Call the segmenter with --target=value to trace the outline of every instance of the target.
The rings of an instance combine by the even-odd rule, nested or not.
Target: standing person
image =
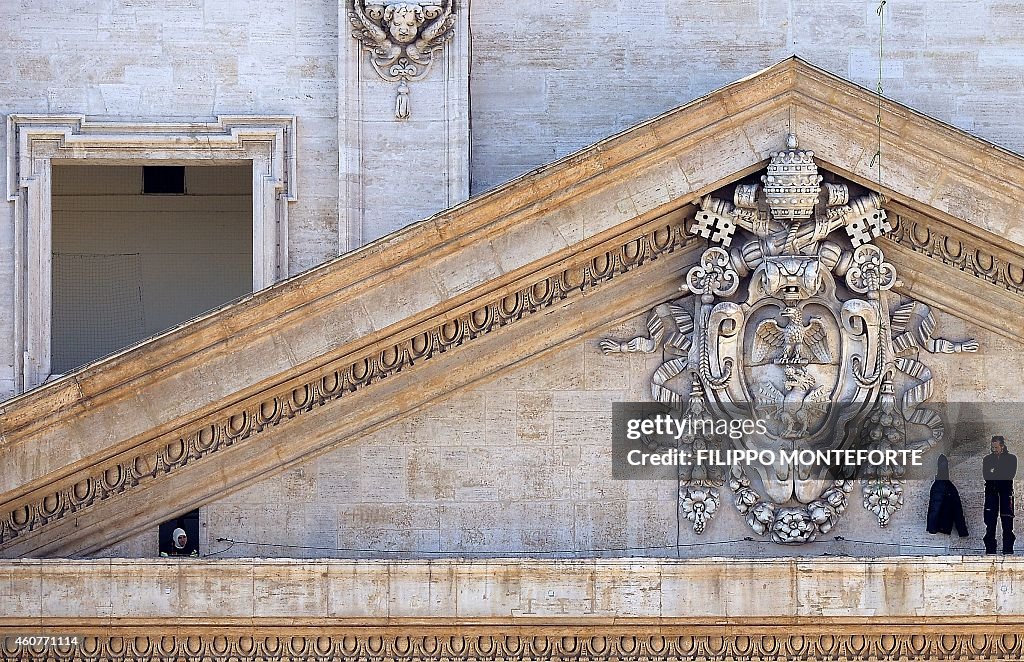
[[[949,479],[948,457],[944,454],[939,456],[936,477],[931,488],[927,520],[927,531],[931,534],[941,533],[949,535],[955,526],[960,537],[968,537],[968,530],[962,506],[962,502],[957,489]]]
[[[1013,546],[1015,539],[1012,529],[1013,525],[1013,482],[1017,467],[1016,457],[1008,452],[1003,436],[997,435],[991,438],[991,453],[983,459],[983,474],[985,481],[985,495],[984,518],[986,529],[985,543],[987,554],[996,554],[996,527],[997,517],[1002,519],[1003,547],[1003,554],[1013,554]]]

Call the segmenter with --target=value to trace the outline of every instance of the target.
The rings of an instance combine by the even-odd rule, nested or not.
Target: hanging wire
[[[301,545],[250,541],[219,537],[215,541],[230,544],[224,549],[205,556],[213,556],[223,553],[235,545],[242,545],[288,549],[382,555],[389,554],[402,554],[406,555],[451,557],[472,555],[519,556],[537,556],[557,554],[567,555],[571,554],[580,555],[631,552],[646,552],[662,550],[677,550],[682,547],[698,547],[716,545],[730,545],[746,542],[760,542],[751,537],[745,537],[741,539],[672,544],[657,546],[633,546],[590,549],[507,550],[412,550],[334,547]]]
[[[217,541],[220,542],[229,542],[228,546],[218,551],[205,554],[202,554],[203,558],[207,558],[217,556],[226,552],[230,550],[236,543],[232,541],[222,538],[218,538]]]
[[[876,88],[877,104],[876,115],[877,141],[876,150],[869,165],[877,165],[877,181],[880,190],[882,186],[882,156],[881,152],[882,144],[882,113],[883,79],[884,35],[884,20],[886,0],[880,0],[876,10],[879,20],[879,68]]]

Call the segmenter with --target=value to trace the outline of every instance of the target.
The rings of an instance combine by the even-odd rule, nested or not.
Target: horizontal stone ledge
[[[512,660],[572,660],[576,662],[676,662],[680,660],[828,660],[832,661],[989,660],[1019,660],[1024,652],[1024,637],[996,624],[980,628],[941,626],[937,627],[889,628],[885,623],[836,627],[824,622],[797,627],[772,625],[747,628],[728,625],[693,627],[624,626],[598,627],[533,626],[529,627],[449,624],[432,627],[405,625],[377,628],[308,628],[296,624],[276,629],[230,629],[213,627],[182,629],[164,626],[143,630],[117,627],[74,635],[74,644],[47,645],[37,642],[19,642],[19,635],[7,636],[0,645],[4,659],[65,662],[108,660],[192,660],[204,662],[288,660],[292,662],[335,660],[435,662],[508,662]]]
[[[198,632],[293,632],[299,637],[307,630],[313,633],[331,631],[373,633],[383,630],[416,629],[425,631],[454,628],[487,628],[506,631],[531,631],[547,628],[599,629],[607,634],[618,628],[634,633],[637,628],[681,632],[708,632],[720,628],[768,633],[775,629],[797,632],[845,630],[865,632],[872,631],[896,633],[903,630],[917,632],[925,625],[932,629],[962,632],[1019,631],[1024,640],[1024,615],[964,616],[960,615],[881,617],[863,615],[847,617],[795,616],[781,615],[746,617],[601,617],[569,615],[558,618],[548,616],[488,618],[481,617],[359,618],[299,616],[285,617],[99,617],[3,617],[0,621],[0,639],[7,632],[30,632],[41,626],[62,632],[79,634],[116,633],[127,637],[139,632],[145,635],[159,632],[171,635]]]
[[[444,619],[450,622],[559,623],[611,623],[625,619],[636,623],[753,622],[779,623],[779,619],[883,619],[892,623],[947,622],[965,625],[974,617],[990,623],[1024,623],[1024,559],[997,557],[938,556],[864,559],[839,557],[823,559],[789,558],[742,560],[715,557],[691,560],[635,559],[540,560],[536,559],[438,560],[306,560],[258,559],[181,561],[156,559],[52,560],[14,560],[0,563],[0,627],[38,619],[38,623],[83,619],[199,619],[223,624],[279,619],[323,619],[366,624]]]

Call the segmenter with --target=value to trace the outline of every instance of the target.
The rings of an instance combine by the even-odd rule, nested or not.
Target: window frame
[[[240,161],[252,161],[253,292],[262,290],[288,275],[288,203],[296,200],[296,118],[292,116],[219,115],[213,122],[93,122],[80,115],[12,115],[7,117],[7,166],[8,200],[14,204],[14,392],[25,392],[51,379],[52,270],[52,166],[54,159],[71,159],[80,164],[105,165],[235,165]]]

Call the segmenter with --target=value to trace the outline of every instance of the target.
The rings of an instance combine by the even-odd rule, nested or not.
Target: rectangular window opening
[[[252,164],[248,161],[235,165],[167,167],[78,164],[69,161],[52,167],[51,342],[51,374],[62,374],[115,352],[251,292],[253,277]],[[189,195],[142,195],[143,181],[151,183],[151,171],[178,171],[178,185],[188,177]]]
[[[199,510],[197,509],[176,518],[161,523],[159,527],[159,548],[161,557],[196,557],[200,556],[199,543]]]
[[[143,166],[143,194],[185,194],[185,166]]]

